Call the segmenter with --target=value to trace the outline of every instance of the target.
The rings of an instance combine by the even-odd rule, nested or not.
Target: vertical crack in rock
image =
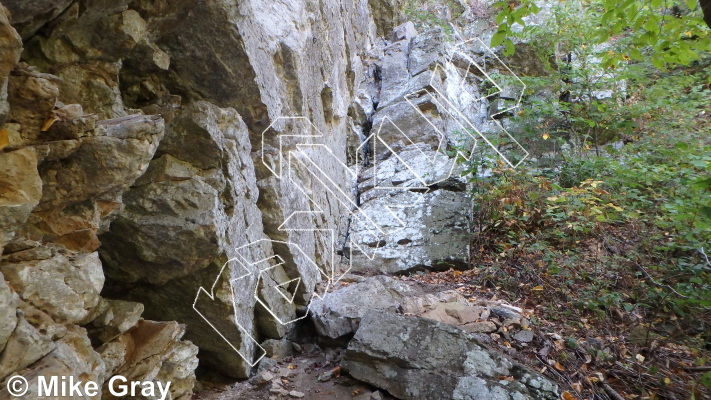
[[[399,274],[426,269],[467,268],[469,253],[469,211],[471,199],[466,191],[466,181],[460,176],[461,166],[455,166],[453,159],[443,154],[442,150],[449,150],[457,139],[452,133],[457,122],[444,110],[431,85],[438,85],[458,99],[457,92],[476,91],[476,86],[457,87],[452,84],[458,81],[447,69],[443,74],[435,74],[437,65],[446,65],[448,56],[443,33],[439,28],[419,35],[410,22],[397,27],[382,45],[382,55],[373,66],[373,80],[363,85],[361,90],[370,93],[372,108],[362,125],[369,128],[367,148],[372,150],[368,162],[362,162],[358,184],[359,213],[367,215],[389,234],[374,230],[364,218],[357,218],[350,228],[349,235],[354,243],[377,249],[372,260],[366,255],[356,252],[350,261],[354,271],[364,273],[394,273]],[[423,177],[434,183],[423,185],[419,180]]]

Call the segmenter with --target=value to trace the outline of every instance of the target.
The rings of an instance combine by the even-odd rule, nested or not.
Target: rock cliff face
[[[327,229],[344,236],[344,206],[330,201],[311,176],[295,167],[291,179],[280,179],[268,168],[281,162],[279,136],[302,133],[303,126],[279,122],[282,117],[304,116],[322,144],[333,153],[316,161],[335,172],[334,182],[347,191],[353,184],[345,175],[347,132],[354,123],[349,113],[360,82],[368,81],[368,63],[378,32],[389,32],[401,21],[396,0],[343,2],[291,1],[143,1],[5,0],[0,8],[0,273],[0,350],[0,379],[19,373],[32,380],[43,374],[68,374],[102,383],[115,373],[138,379],[172,381],[171,398],[190,396],[199,346],[202,362],[235,377],[247,377],[260,352],[256,340],[284,337],[292,326],[288,322],[302,316],[317,283],[327,276],[327,254],[333,253],[333,242],[316,229]],[[300,218],[300,230],[282,228],[283,221],[298,211],[320,211]],[[296,147],[296,142],[287,142],[283,151]],[[152,322],[141,317],[178,322]]]
[[[107,109],[90,97],[104,92],[119,93],[118,88],[102,87],[79,89],[74,85],[93,85],[85,80],[74,81],[62,71],[29,66],[25,60],[37,65],[26,52],[31,50],[35,31],[49,21],[33,19],[36,12],[47,18],[57,17],[66,5],[40,2],[5,3],[16,13],[16,17],[0,6],[1,51],[0,142],[0,272],[0,326],[0,380],[19,373],[31,383],[25,398],[37,397],[39,376],[69,376],[101,385],[115,373],[147,380],[176,382],[170,393],[173,398],[188,398],[193,389],[197,347],[188,341],[183,341],[184,327],[179,324],[141,320],[142,304],[107,299],[101,296],[105,276],[98,251],[100,244],[98,236],[106,231],[123,206],[123,195],[147,169],[165,132],[165,120],[159,115],[127,115],[120,103],[110,102],[112,109]],[[12,398],[3,383],[0,398]],[[18,32],[26,36],[24,45]],[[18,30],[9,25],[16,22]]]
[[[470,200],[451,151],[473,147],[480,139],[501,134],[501,126],[490,121],[490,102],[478,92],[484,76],[466,77],[474,60],[486,65],[490,57],[483,49],[451,49],[440,30],[418,34],[411,23],[401,25],[399,0],[316,1],[134,0],[3,0],[0,9],[0,343],[0,381],[20,373],[35,391],[40,376],[68,376],[105,385],[112,376],[170,384],[170,399],[190,399],[198,362],[235,378],[248,378],[265,352],[260,343],[293,335],[295,323],[315,308],[329,310],[320,297],[347,272],[400,274],[420,269],[463,268],[467,265]],[[337,329],[326,336],[334,340],[355,333],[361,313],[346,322],[317,317],[315,325]],[[351,353],[364,355],[369,344],[366,332],[358,336]],[[368,375],[360,360],[355,356],[351,368]],[[457,336],[453,330],[426,325],[432,329]],[[11,397],[3,381],[0,398]]]

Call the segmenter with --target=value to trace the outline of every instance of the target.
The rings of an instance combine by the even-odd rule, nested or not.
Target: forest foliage
[[[701,398],[710,394],[702,387],[711,387],[711,373],[703,373],[711,348],[711,261],[711,109],[711,38],[696,2],[606,1],[558,2],[545,11],[550,16],[537,24],[526,24],[525,18],[542,10],[532,1],[500,2],[492,46],[502,45],[504,54],[513,52],[520,41],[531,44],[540,58],[549,61],[550,69],[544,76],[521,77],[527,85],[522,108],[513,118],[521,136],[548,143],[556,163],[548,169],[533,165],[515,170],[499,168],[488,178],[474,179],[481,229],[476,243],[483,276],[517,298],[534,297],[551,301],[547,316],[574,326],[590,320],[586,334],[630,338],[639,326],[648,336],[629,354],[623,351],[584,366],[605,370],[623,393],[654,398]],[[567,366],[581,368],[572,351]],[[680,352],[667,352],[673,345],[685,350]],[[546,288],[545,295],[533,288]],[[699,367],[699,374],[686,373]]]
[[[601,383],[629,398],[700,399],[711,395],[711,260],[711,34],[696,0],[682,1],[641,0],[523,1],[499,1],[490,9],[476,12],[495,20],[491,47],[500,49],[504,58],[527,45],[547,70],[542,74],[519,76],[527,86],[519,110],[507,120],[514,136],[533,150],[531,160],[512,170],[494,159],[472,157],[466,173],[472,177],[476,224],[473,246],[474,284],[495,289],[500,294],[541,312],[539,328],[560,333],[565,345],[554,354],[572,398],[609,398]],[[581,350],[580,341],[592,337],[611,343],[592,355]],[[454,26],[412,5],[413,14],[429,25]]]

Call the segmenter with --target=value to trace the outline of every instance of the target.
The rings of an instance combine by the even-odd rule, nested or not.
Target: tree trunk
[[[711,27],[711,0],[699,0],[700,5],[704,15],[704,20],[709,27]]]

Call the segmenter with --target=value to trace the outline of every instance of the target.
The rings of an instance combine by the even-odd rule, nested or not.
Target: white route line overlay
[[[301,228],[287,227],[301,216],[313,216],[324,213],[314,197],[302,186],[302,182],[294,177],[293,164],[301,164],[320,187],[348,209],[351,216],[365,218],[374,230],[387,235],[405,227],[404,223],[396,214],[394,209],[414,206],[421,201],[429,186],[450,177],[454,169],[454,163],[445,177],[435,182],[428,182],[416,172],[414,168],[398,155],[380,133],[384,124],[389,122],[411,145],[416,143],[386,116],[376,131],[370,135],[357,151],[370,143],[384,145],[409,171],[422,186],[406,187],[397,186],[393,187],[374,185],[373,189],[400,190],[424,189],[413,203],[390,205],[385,207],[401,226],[394,231],[387,232],[367,215],[340,186],[330,178],[331,174],[321,168],[323,161],[313,159],[310,154],[315,150],[332,159],[351,179],[356,179],[361,168],[361,160],[357,159],[355,172],[339,159],[325,144],[299,143],[286,155],[289,178],[308,200],[315,210],[293,212],[277,229],[284,231],[307,231],[329,233],[331,238],[330,271],[326,273],[294,243],[262,239],[237,248],[238,252],[250,246],[258,246],[265,241],[284,244],[298,251],[317,268],[325,282],[324,294],[328,292],[328,288],[339,281],[352,267],[351,263],[354,247],[372,261],[379,248],[365,248],[349,239],[351,256],[347,270],[338,276],[335,266],[336,229]],[[209,291],[201,286],[198,290],[192,307],[200,316],[250,367],[254,367],[267,353],[257,341],[239,322],[234,286],[236,282],[251,277],[256,278],[252,297],[267,310],[276,321],[284,325],[298,321],[308,316],[314,298],[320,299],[324,296],[312,291],[305,315],[284,322],[258,295],[259,282],[264,274],[285,263],[278,254],[267,258],[251,262],[241,256],[230,259],[222,267]],[[229,262],[236,262],[245,272],[236,278],[229,279],[235,325],[241,334],[255,345],[261,355],[254,357],[243,354],[199,309],[197,304],[202,294],[214,302],[216,286]],[[469,161],[479,140],[469,132],[476,132],[512,169],[517,167],[530,155],[497,120],[493,120],[525,154],[515,165],[476,128],[475,124],[434,84],[435,78],[444,67],[438,63],[433,69],[430,84],[437,96],[424,88],[408,94],[403,97],[433,128],[439,139],[437,151],[441,150],[446,136],[412,101],[419,93],[426,92],[438,108],[447,112],[450,116],[474,142],[471,154],[456,154]],[[321,139],[325,136],[305,117],[299,116],[283,117],[277,118],[262,134],[262,163],[279,179],[284,179],[284,140],[290,138]],[[504,89],[472,58],[467,56],[461,49],[474,43],[482,47],[502,65],[521,85],[520,93],[514,106],[501,110],[497,114],[507,112],[519,107],[526,85],[486,44],[477,38],[457,44],[447,62],[452,65],[455,54],[462,56],[470,63],[463,77],[457,74],[461,86],[466,83],[466,76],[475,66],[499,91],[472,100],[476,102],[501,93]],[[265,134],[281,121],[297,121],[307,125],[312,134],[278,134],[278,165],[275,170],[265,157]],[[297,277],[272,286],[289,304],[293,303],[301,278]],[[436,156],[431,158],[417,146],[421,154],[433,165],[438,161]],[[269,264],[270,259],[277,261],[267,268],[255,267],[261,263]],[[296,282],[293,295],[286,290],[292,282]],[[377,161],[373,158],[374,180],[377,176]]]

